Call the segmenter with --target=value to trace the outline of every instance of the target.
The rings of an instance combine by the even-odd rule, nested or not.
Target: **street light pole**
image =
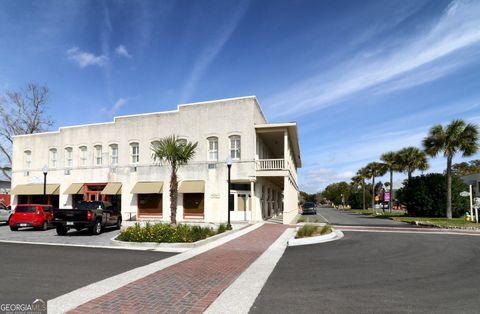
[[[48,171],[48,166],[46,165],[44,165],[42,169],[44,175],[44,179],[43,194],[43,203],[46,204],[47,204],[46,189],[46,179]]]
[[[228,211],[228,215],[227,230],[231,230],[232,229],[230,221],[230,210],[232,205],[231,202],[230,194],[231,192],[231,172],[232,160],[230,156],[229,155],[226,161],[228,170]]]

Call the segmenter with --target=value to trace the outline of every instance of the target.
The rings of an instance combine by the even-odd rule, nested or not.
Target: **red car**
[[[9,226],[12,231],[16,231],[22,227],[32,227],[43,230],[47,230],[49,224],[50,224],[53,217],[52,207],[51,205],[31,204],[20,204],[16,206],[14,211],[9,221]]]

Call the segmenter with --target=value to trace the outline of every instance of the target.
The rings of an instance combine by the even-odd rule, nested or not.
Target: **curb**
[[[329,242],[341,239],[344,235],[342,231],[338,230],[332,230],[332,232],[326,235],[315,236],[296,239],[293,237],[288,240],[288,246],[295,246],[306,245],[322,243]]]
[[[115,246],[133,248],[152,249],[158,251],[175,249],[184,251],[204,245],[211,242],[215,241],[224,237],[235,233],[249,226],[250,225],[245,225],[240,228],[224,232],[193,243],[168,243],[146,242],[130,242],[115,240],[118,235],[110,239],[110,243]]]

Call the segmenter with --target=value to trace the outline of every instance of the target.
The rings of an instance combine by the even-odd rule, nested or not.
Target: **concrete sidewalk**
[[[277,240],[288,227],[283,225],[271,224],[265,224],[259,228],[204,253],[154,273],[111,292],[78,307],[69,313],[169,313],[201,313],[245,270]]]

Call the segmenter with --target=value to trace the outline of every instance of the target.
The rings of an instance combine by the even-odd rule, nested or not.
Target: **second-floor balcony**
[[[282,157],[282,159],[261,159],[256,161],[256,170],[284,170],[286,169],[285,165],[285,161]]]

